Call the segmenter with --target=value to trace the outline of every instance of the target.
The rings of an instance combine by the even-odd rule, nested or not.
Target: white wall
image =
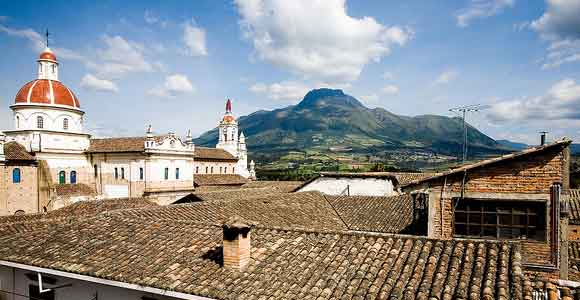
[[[43,118],[43,128],[41,129],[77,133],[82,133],[83,129],[83,112],[72,109],[61,109],[53,107],[20,107],[16,106],[13,108],[14,128],[16,130],[34,130],[38,129],[37,124],[37,117],[40,116]],[[68,120],[68,129],[63,129],[63,121],[66,117]]]
[[[144,296],[160,300],[179,299],[150,293],[122,288],[108,285],[89,282],[52,275],[44,275],[57,280],[56,285],[71,284],[73,286],[60,288],[55,290],[55,299],[62,300],[86,300],[95,299],[95,293],[98,294],[98,299],[116,300],[117,299],[121,300],[130,299],[139,300]],[[30,271],[0,266],[0,285],[1,289],[24,295],[28,295],[29,284],[37,285],[37,282],[29,279],[26,275],[28,273],[36,275],[36,273]],[[28,298],[11,295],[0,292],[0,300],[28,300]],[[51,285],[46,286],[51,287]]]
[[[348,186],[349,188],[349,194],[352,196],[358,195],[365,196],[387,196],[396,195],[392,181],[388,179],[368,178],[340,178],[320,177],[303,187],[299,190],[300,192],[305,191],[317,191],[329,195],[341,195]]]

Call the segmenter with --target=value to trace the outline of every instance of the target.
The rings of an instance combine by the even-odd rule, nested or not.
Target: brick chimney
[[[239,270],[244,269],[250,261],[251,249],[251,230],[256,224],[244,220],[240,217],[234,216],[229,219],[222,225],[223,231],[223,267]]]

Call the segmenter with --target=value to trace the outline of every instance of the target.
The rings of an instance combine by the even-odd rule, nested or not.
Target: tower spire
[[[49,48],[49,34],[50,34],[47,28],[45,33],[46,41],[46,48]]]
[[[228,97],[226,104],[226,113],[231,113],[232,111],[232,104],[230,99]]]

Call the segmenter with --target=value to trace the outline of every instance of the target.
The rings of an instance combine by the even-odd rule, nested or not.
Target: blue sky
[[[35,78],[35,60],[42,47],[42,34],[47,27],[51,33],[50,43],[61,64],[60,79],[77,94],[87,115],[86,125],[92,134],[103,136],[142,135],[148,123],[160,134],[171,130],[184,135],[190,128],[195,136],[214,127],[222,114],[226,97],[232,97],[236,115],[244,115],[260,109],[271,109],[297,103],[308,89],[323,87],[341,88],[371,107],[381,107],[398,114],[410,115],[429,114],[453,115],[447,109],[460,105],[480,103],[490,105],[489,109],[469,116],[468,121],[493,138],[536,143],[539,130],[548,130],[552,137],[568,136],[580,140],[580,33],[580,0],[523,1],[519,0],[409,1],[382,1],[298,0],[294,1],[238,0],[227,1],[3,1],[0,12],[0,43],[3,54],[0,59],[0,128],[12,128],[9,106],[20,86]]]

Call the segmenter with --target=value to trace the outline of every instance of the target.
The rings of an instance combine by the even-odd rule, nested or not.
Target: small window
[[[224,167],[224,173],[227,174],[227,167]]]
[[[52,66],[51,64],[52,73],[55,74],[56,70],[56,66],[53,64]]]
[[[175,176],[176,180],[179,180],[179,168],[176,168],[175,172]]]
[[[114,170],[114,175],[115,179],[118,179],[119,177],[118,170],[119,169],[115,167]]]
[[[208,168],[206,165],[205,172],[207,175],[209,173]]]
[[[214,168],[212,165],[211,170],[211,174],[215,173],[214,172]]]
[[[125,179],[125,175],[124,168],[121,168],[121,179]]]
[[[16,127],[17,129],[20,128],[20,120],[19,116],[16,116]]]
[[[516,239],[546,241],[546,206],[545,202],[520,201],[521,202],[509,201],[497,201],[470,199],[455,199],[456,203],[456,207],[454,215],[455,236],[478,237],[500,239]]]
[[[63,121],[63,130],[68,130],[69,128],[69,122],[68,118],[64,118]]]
[[[140,167],[139,170],[139,179],[142,180],[144,179],[144,171],[143,167]]]
[[[235,173],[235,167],[232,167],[232,173]]]
[[[76,171],[71,171],[70,174],[70,183],[72,184],[76,184],[77,180],[77,175]]]
[[[224,168],[220,167],[220,175],[222,173],[223,169]]]
[[[60,171],[59,174],[59,184],[65,184],[66,182],[66,172],[64,171]]]
[[[37,128],[39,129],[43,129],[44,125],[44,121],[42,116],[37,116]]]
[[[199,172],[199,166],[196,166],[196,174],[200,173]]]
[[[14,168],[12,172],[12,179],[13,183],[20,183],[21,181],[21,172],[20,168]]]
[[[164,179],[167,180],[169,179],[169,168],[165,168],[164,173]]]
[[[98,167],[95,163],[94,168],[94,177],[96,178],[98,175]]]

